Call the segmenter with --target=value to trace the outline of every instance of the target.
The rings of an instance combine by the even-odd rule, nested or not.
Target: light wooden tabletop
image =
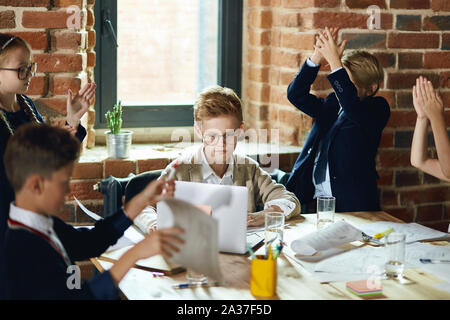
[[[247,255],[220,254],[220,263],[226,286],[206,287],[183,289],[173,289],[172,285],[186,282],[186,273],[184,272],[171,276],[155,277],[152,272],[135,268],[131,269],[120,283],[119,288],[128,299],[149,300],[161,299],[182,300],[202,300],[206,299],[221,300],[234,300],[267,299],[253,296],[250,292],[250,260]],[[345,282],[321,283],[315,278],[295,259],[285,252],[277,260],[278,275],[277,282],[277,296],[268,299],[277,299],[298,300],[305,299],[312,300],[363,299],[347,291]],[[381,280],[384,294],[376,299],[408,300],[413,299],[424,300],[431,299],[435,300],[450,299],[450,293],[437,289],[433,285],[443,281],[430,274],[419,269],[405,269],[406,283],[400,283],[396,280]],[[356,226],[377,221],[383,221],[402,222],[402,221],[384,212],[354,212],[336,214],[335,219],[343,219]],[[315,214],[307,214],[289,222],[284,232],[301,235],[315,230]],[[91,259],[98,270],[103,271],[111,267],[112,263],[96,259]],[[447,241],[435,244],[448,245]]]

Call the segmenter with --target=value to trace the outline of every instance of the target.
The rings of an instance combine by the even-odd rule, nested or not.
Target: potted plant
[[[132,131],[128,130],[121,130],[122,122],[122,104],[119,99],[119,103],[115,104],[112,111],[108,111],[105,115],[109,131],[106,132],[106,143],[107,147],[108,157],[113,158],[128,158],[132,140]]]

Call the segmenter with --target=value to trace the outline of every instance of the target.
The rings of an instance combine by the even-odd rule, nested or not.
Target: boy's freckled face
[[[65,203],[66,197],[70,192],[70,181],[74,165],[75,164],[70,164],[54,172],[50,178],[44,180],[44,189],[42,197],[42,210],[47,214],[55,215],[56,216],[61,213]]]
[[[215,163],[224,163],[233,153],[236,147],[239,131],[241,124],[235,116],[229,115],[224,115],[216,117],[202,120],[201,130],[203,135],[204,147],[205,154],[210,155],[215,159]],[[208,143],[208,138],[214,142],[212,143]],[[216,137],[213,139],[210,137]]]

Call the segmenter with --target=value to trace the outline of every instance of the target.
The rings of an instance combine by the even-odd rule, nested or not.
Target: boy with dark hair
[[[93,229],[76,229],[65,223],[57,217],[64,205],[66,196],[70,191],[69,184],[74,165],[79,155],[80,143],[66,130],[42,124],[27,124],[20,127],[10,139],[7,146],[4,159],[7,174],[16,195],[16,200],[11,204],[5,243],[6,251],[7,286],[9,298],[14,299],[111,299],[118,298],[118,283],[137,260],[158,254],[168,257],[174,252],[178,251],[177,245],[184,242],[176,236],[184,231],[177,228],[171,228],[152,233],[124,254],[110,270],[103,273],[77,288],[70,285],[74,262],[101,255],[110,246],[117,242],[135,218],[150,201],[157,201],[163,190],[168,194],[173,194],[174,183],[161,180],[153,182],[115,214],[97,222]]]

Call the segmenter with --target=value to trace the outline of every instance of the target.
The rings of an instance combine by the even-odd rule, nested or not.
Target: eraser
[[[367,279],[363,279],[365,280],[361,280],[348,282],[346,284],[347,291],[348,290],[354,294],[360,296],[371,296],[378,295],[382,294],[382,287],[381,283],[377,285]]]

